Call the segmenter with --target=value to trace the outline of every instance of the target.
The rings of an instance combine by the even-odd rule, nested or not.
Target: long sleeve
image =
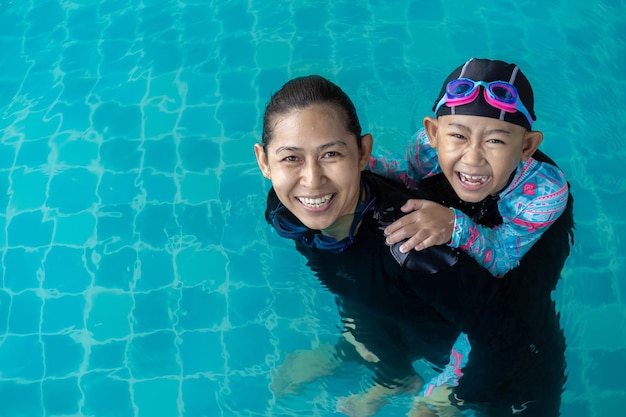
[[[569,187],[562,172],[556,167],[546,163],[539,162],[531,158],[527,163],[521,163],[511,184],[501,193],[498,208],[503,220],[502,224],[493,228],[484,227],[477,224],[459,210],[454,209],[455,221],[452,238],[449,245],[460,249],[468,253],[495,276],[499,277],[517,266],[522,258],[543,233],[565,210],[569,193]]]
[[[468,336],[464,333],[460,333],[451,350],[449,361],[440,374],[434,377],[422,387],[421,395],[425,397],[429,396],[436,387],[440,387],[444,385],[455,386],[459,386],[459,381],[463,374],[462,370],[467,364],[471,349],[471,345],[469,341]]]
[[[432,176],[441,172],[438,161],[436,150],[430,146],[430,142],[424,129],[420,129],[417,133],[413,135],[406,149],[406,154],[403,158],[401,155],[388,152],[383,155],[370,157],[369,169],[373,172],[401,182],[407,187],[414,190],[422,179]]]

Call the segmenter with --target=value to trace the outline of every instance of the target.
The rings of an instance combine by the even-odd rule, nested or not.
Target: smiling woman
[[[272,181],[275,192],[284,205],[310,229],[320,230],[323,234],[340,240],[348,236],[359,197],[360,173],[367,165],[372,148],[372,137],[368,134],[361,136],[361,128],[353,105],[347,96],[335,93],[331,87],[316,77],[301,80],[303,91],[311,91],[309,97],[302,95],[302,103],[291,108],[276,97],[268,105],[264,122],[263,144],[255,144],[256,157],[264,176]],[[286,89],[284,97],[292,97]]]
[[[367,231],[359,231],[359,242],[369,241],[372,229],[381,237],[379,229],[363,217],[372,215],[374,184],[365,187],[361,180],[362,171],[367,166],[372,148],[372,135],[363,135],[352,103],[338,87],[321,77],[311,76],[292,80],[268,103],[264,123],[263,144],[256,144],[254,150],[263,175],[272,181],[273,190],[271,195],[279,204],[268,216],[281,235],[297,239],[297,243],[314,250],[305,254],[322,282],[341,298],[340,304],[345,322],[344,336],[335,348],[323,346],[313,352],[289,358],[279,370],[279,375],[273,386],[274,392],[283,393],[293,390],[293,385],[286,389],[284,381],[306,381],[322,375],[337,366],[336,356],[368,363],[381,363],[377,370],[381,382],[362,395],[349,398],[342,402],[342,410],[350,415],[371,415],[382,405],[381,399],[396,392],[418,391],[423,382],[412,369],[411,362],[424,354],[415,349],[424,342],[407,343],[410,313],[389,309],[394,300],[384,300],[390,304],[370,304],[374,294],[388,291],[384,273],[364,274],[358,267],[361,255],[377,261],[381,254],[394,261],[382,238],[377,239],[376,256],[368,257],[366,252],[360,252],[353,243],[359,226],[365,221]],[[438,317],[430,321],[443,323],[441,354],[432,354],[434,361],[441,366],[457,332]],[[340,263],[320,261],[319,256],[325,251],[335,252]],[[312,360],[316,362],[315,370],[312,375],[302,375],[302,368]],[[342,279],[335,279],[331,266],[339,266],[345,273]],[[373,341],[382,338],[393,348],[387,350]],[[405,345],[414,347],[408,355],[403,355]],[[300,97],[300,102],[284,105],[295,97]],[[393,340],[386,340],[393,334],[404,335]],[[402,320],[396,325],[392,318]],[[364,308],[368,303],[375,308]],[[396,289],[394,295],[401,298]]]
[[[365,135],[359,142],[355,139],[360,136],[348,131],[335,108],[327,105],[313,105],[303,109],[294,110],[284,115],[275,123],[272,141],[264,147],[258,144],[254,147],[263,175],[271,180],[278,197],[288,209],[309,228],[319,230],[324,234],[339,240],[348,235],[359,196],[360,173],[367,165],[372,146],[372,135]]]
[[[364,169],[368,163],[373,140],[370,134],[362,134],[352,103],[339,87],[318,75],[292,79],[273,96],[265,109],[263,142],[254,146],[258,165],[274,187],[269,192],[266,218],[281,236],[293,240],[322,284],[335,294],[343,324],[342,334],[335,345],[322,345],[310,351],[291,354],[276,370],[271,388],[277,396],[297,392],[299,385],[332,373],[346,360],[358,361],[374,370],[374,382],[367,391],[338,400],[338,410],[350,416],[372,416],[383,406],[385,397],[402,393],[417,394],[411,416],[427,415],[436,398],[453,393],[466,407],[487,410],[484,415],[507,415],[529,400],[543,417],[557,414],[563,377],[563,345],[560,338],[558,320],[551,306],[550,289],[542,286],[529,297],[513,304],[511,297],[522,294],[521,280],[511,279],[504,286],[468,255],[444,245],[403,253],[398,250],[400,243],[387,247],[382,230],[402,215],[400,208],[408,198],[423,196],[409,193],[400,185]],[[442,373],[428,382],[415,372],[411,363],[424,358]],[[540,311],[542,331],[537,334],[526,313]],[[553,381],[550,389],[536,390],[538,373],[527,369],[544,372],[541,379]],[[529,346],[540,346],[542,355],[528,355]],[[467,361],[470,349],[475,360]],[[525,300],[534,303],[531,310]],[[456,406],[446,400],[446,407]],[[555,366],[546,367],[548,360]]]

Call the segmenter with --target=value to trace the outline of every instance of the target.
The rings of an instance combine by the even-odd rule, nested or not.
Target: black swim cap
[[[519,98],[529,112],[533,120],[537,120],[534,111],[534,97],[531,85],[517,65],[495,60],[472,58],[454,70],[447,78],[444,83],[437,99],[433,107],[434,112],[437,104],[445,94],[447,84],[454,79],[467,78],[476,81],[482,81],[486,82],[501,81],[507,82],[515,86],[518,92]],[[445,104],[440,107],[436,114],[438,116],[454,114],[490,117],[515,124],[531,130],[531,126],[525,115],[521,112],[509,113],[494,107],[487,103],[482,91],[473,102],[467,104],[449,107]]]

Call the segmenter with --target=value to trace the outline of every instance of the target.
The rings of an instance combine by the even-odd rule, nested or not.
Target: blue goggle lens
[[[513,103],[517,98],[517,92],[514,88],[514,86],[508,86],[500,84],[490,86],[490,90],[493,95],[499,100],[509,103]]]

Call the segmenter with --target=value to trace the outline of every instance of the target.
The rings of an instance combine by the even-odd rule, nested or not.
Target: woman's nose
[[[302,170],[301,179],[302,183],[308,187],[315,187],[323,181],[323,171],[320,165],[317,161],[310,161],[305,164]]]

